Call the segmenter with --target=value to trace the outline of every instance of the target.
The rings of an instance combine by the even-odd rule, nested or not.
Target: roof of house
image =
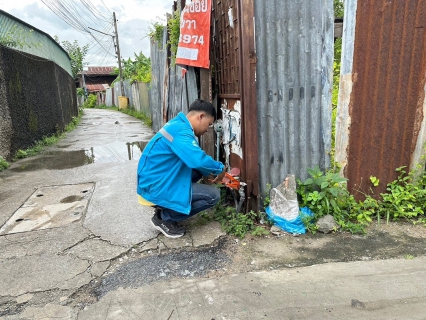
[[[111,66],[104,67],[98,66],[99,67],[93,66],[95,67],[88,67],[88,70],[85,70],[83,71],[85,75],[111,75],[112,72],[114,72],[115,67]]]
[[[87,92],[98,92],[105,91],[110,88],[108,84],[90,84],[86,85]]]

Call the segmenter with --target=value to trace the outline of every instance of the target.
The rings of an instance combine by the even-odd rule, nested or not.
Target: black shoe
[[[173,238],[177,238],[181,237],[185,234],[185,230],[184,228],[179,226],[176,222],[170,221],[164,221],[159,218],[160,214],[161,211],[156,209],[154,216],[151,218],[151,222],[155,229],[156,229],[163,233],[166,237]]]

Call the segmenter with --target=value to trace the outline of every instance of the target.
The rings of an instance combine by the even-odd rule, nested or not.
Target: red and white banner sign
[[[211,10],[211,0],[192,0],[192,2],[186,5],[181,14],[180,34],[179,43],[176,56],[176,64],[192,66],[196,67],[209,68],[210,64],[209,56],[210,34]]]

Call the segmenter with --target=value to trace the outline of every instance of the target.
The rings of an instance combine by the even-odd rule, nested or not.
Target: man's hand
[[[216,177],[212,182],[215,183],[220,183],[225,175],[226,171],[226,167],[224,167],[223,171],[219,174]]]

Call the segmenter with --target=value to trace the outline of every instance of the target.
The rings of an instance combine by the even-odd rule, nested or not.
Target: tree
[[[84,61],[89,49],[89,43],[82,47],[80,47],[77,40],[72,43],[68,41],[62,41],[62,44],[60,43],[59,38],[56,36],[53,38],[61,45],[71,58],[71,70],[74,78],[76,78],[78,73],[82,73],[84,67],[88,65],[88,63]]]
[[[123,79],[132,79],[132,82],[137,81],[148,83],[151,81],[151,62],[150,58],[146,57],[141,51],[139,54],[134,53],[135,58],[133,62],[130,58],[127,60],[122,60],[123,70]],[[118,68],[114,68],[114,76],[119,74]],[[119,81],[115,80],[114,82]]]

